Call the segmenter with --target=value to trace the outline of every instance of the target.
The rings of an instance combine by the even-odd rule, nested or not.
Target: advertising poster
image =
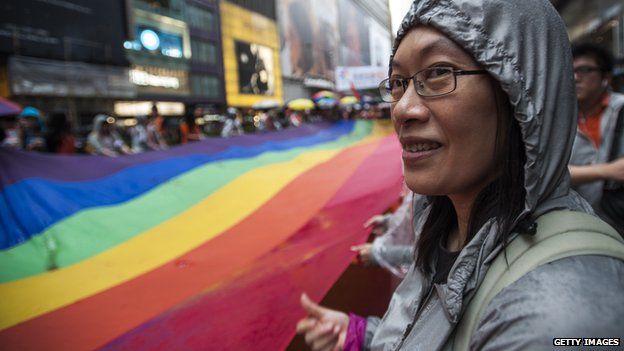
[[[250,107],[256,103],[269,99],[277,100],[279,103],[283,103],[281,75],[279,60],[279,41],[277,27],[275,21],[225,1],[220,6],[221,10],[222,40],[224,60],[225,85],[227,104],[236,107]]]
[[[284,75],[295,78],[305,78],[310,77],[327,79],[333,82],[335,68],[338,62],[337,51],[338,53],[337,10],[335,1],[329,0],[281,0],[278,4],[278,9],[280,30],[281,50],[280,54]]]
[[[238,71],[239,92],[245,94],[266,95],[271,96],[274,92],[274,76],[273,55],[272,50],[268,47],[256,44],[248,43],[243,41],[235,40],[235,47]]]
[[[370,24],[372,20],[362,9],[357,6],[350,0],[338,0],[340,43],[340,66],[366,66],[371,65],[369,31]]]

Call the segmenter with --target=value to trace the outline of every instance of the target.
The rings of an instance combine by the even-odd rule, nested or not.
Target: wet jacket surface
[[[438,0],[440,1],[415,1],[403,22],[394,45],[393,53],[408,30],[418,25],[433,26],[445,34],[472,55],[478,63],[500,82],[514,109],[514,117],[520,125],[526,150],[525,179],[526,199],[524,209],[515,222],[530,221],[549,211],[563,209],[592,213],[591,207],[576,193],[569,188],[569,175],[567,167],[576,130],[576,100],[569,43],[564,24],[550,3],[545,0]],[[553,337],[624,337],[624,262],[603,256],[575,256],[540,266],[500,292],[487,306],[470,343],[470,350],[553,350]],[[484,224],[462,250],[450,271],[446,284],[436,285],[430,283],[434,274],[426,275],[412,265],[401,285],[397,289],[383,319],[368,317],[365,350],[439,350],[444,345],[495,257],[503,248],[496,243],[500,233],[494,221],[490,220]],[[423,216],[413,224],[417,237],[427,216]]]
[[[372,244],[371,253],[375,262],[399,278],[404,278],[414,258],[414,243],[415,239],[412,218],[420,217],[424,211],[424,205],[426,202],[426,197],[409,192],[403,199],[401,205],[395,212],[390,215],[386,215],[387,229],[382,236],[377,237]]]

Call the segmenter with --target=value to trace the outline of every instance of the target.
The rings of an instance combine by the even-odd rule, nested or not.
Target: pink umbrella
[[[0,116],[14,115],[18,115],[22,110],[22,107],[16,103],[0,97]]]

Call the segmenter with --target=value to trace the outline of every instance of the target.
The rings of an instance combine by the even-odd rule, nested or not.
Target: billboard
[[[338,0],[338,8],[340,20],[339,22],[340,44],[340,66],[366,66],[371,65],[370,44],[369,33],[370,23],[374,21],[359,7],[354,4],[351,0]]]
[[[329,0],[281,0],[278,7],[281,47],[280,55],[283,69],[283,74],[288,77],[299,78],[314,77],[334,81],[334,71],[338,61],[336,53],[338,52],[337,10],[335,1]]]
[[[96,1],[90,0],[2,0],[0,4],[0,53],[69,61],[78,61],[105,64],[126,65],[123,43],[125,39],[125,0]]]
[[[238,70],[238,82],[239,92],[245,94],[267,95],[271,96],[274,92],[275,79],[272,52],[271,48],[256,44],[235,40],[235,48]]]
[[[225,84],[227,104],[232,106],[249,107],[258,102],[269,99],[274,99],[282,103],[282,91],[281,72],[279,62],[279,48],[277,28],[275,21],[261,15],[224,1],[221,6],[222,43],[223,47]]]
[[[361,66],[351,67],[339,66],[336,70],[336,90],[341,91],[347,91],[352,88],[359,89],[368,89],[377,88],[383,79],[387,78],[388,68],[383,66]]]

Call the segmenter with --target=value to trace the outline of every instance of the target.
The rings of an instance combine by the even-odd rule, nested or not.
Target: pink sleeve
[[[349,312],[349,323],[347,331],[346,338],[344,346],[344,351],[361,351],[364,341],[367,322],[366,318],[357,315]]]

